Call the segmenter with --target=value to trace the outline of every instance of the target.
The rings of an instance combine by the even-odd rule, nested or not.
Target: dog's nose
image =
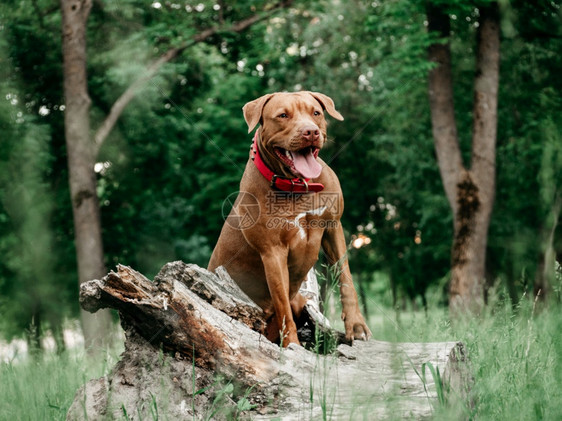
[[[320,132],[318,127],[314,125],[308,125],[310,126],[306,126],[301,129],[301,134],[302,138],[308,141],[312,141],[314,142],[318,141],[320,136]]]

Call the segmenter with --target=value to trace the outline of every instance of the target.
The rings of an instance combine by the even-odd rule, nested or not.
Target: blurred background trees
[[[296,1],[286,4],[245,1],[154,2],[94,0],[87,24],[87,62],[92,138],[121,94],[163,54],[213,27],[216,31],[163,64],[157,73],[137,90],[108,135],[94,163],[106,266],[110,269],[119,261],[152,277],[165,262],[180,259],[205,266],[223,222],[221,214],[223,199],[237,190],[250,144],[240,109],[246,102],[270,91],[318,90],[331,96],[346,120],[329,126],[332,140],[321,154],[340,176],[346,204],[343,220],[350,241],[351,267],[362,284],[372,314],[382,304],[395,307],[427,305],[429,292],[446,306],[453,227],[452,215],[441,182],[432,139],[427,79],[431,66],[426,50],[438,37],[428,33],[424,1],[419,0],[383,2]],[[38,348],[40,335],[49,330],[59,339],[63,321],[78,317],[77,275],[65,140],[60,3],[53,0],[7,1],[0,5],[0,264],[0,333],[9,338],[26,332],[28,340]],[[538,287],[559,299],[552,261],[562,253],[559,222],[562,175],[562,85],[562,34],[560,1],[530,3],[516,0],[500,3],[501,40],[498,114],[496,199],[488,236],[486,284],[515,302]],[[440,2],[451,22],[450,41],[455,108],[460,150],[465,162],[470,162],[475,56],[479,9],[489,2]],[[233,30],[236,23],[275,7],[279,9],[240,32]]]

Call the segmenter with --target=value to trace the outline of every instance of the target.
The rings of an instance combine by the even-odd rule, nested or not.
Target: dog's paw
[[[354,339],[361,340],[366,340],[371,339],[372,335],[370,330],[366,324],[364,319],[362,315],[359,313],[354,315],[348,314],[344,319],[345,332],[347,340],[353,342]]]

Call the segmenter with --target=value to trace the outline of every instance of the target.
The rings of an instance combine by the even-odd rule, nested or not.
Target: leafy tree
[[[62,339],[62,311],[57,303],[69,301],[66,291],[57,289],[56,259],[50,258],[54,248],[54,239],[52,225],[52,215],[54,204],[51,188],[46,180],[48,171],[54,160],[48,148],[49,127],[27,112],[28,105],[17,87],[19,80],[13,73],[5,54],[7,47],[4,39],[0,37],[0,61],[4,62],[0,78],[0,129],[4,135],[0,147],[0,251],[3,257],[0,267],[0,312],[2,316],[1,329],[9,339],[25,331],[31,352],[35,353],[41,349],[40,336],[43,331],[51,328],[60,351],[64,346]]]
[[[500,42],[500,27],[498,5],[494,2],[479,7],[479,22],[477,40],[477,60],[474,84],[474,100],[471,161],[469,166],[463,163],[455,119],[450,48],[448,42],[433,43],[429,48],[429,57],[437,66],[429,72],[429,92],[433,133],[439,166],[446,194],[454,216],[454,232],[451,261],[450,310],[455,313],[470,311],[479,312],[484,301],[485,260],[489,226],[495,195],[495,166]],[[447,40],[450,35],[449,17],[444,6],[427,3],[428,28]]]
[[[145,74],[135,80],[113,104],[107,116],[94,136],[94,143],[90,138],[90,100],[87,85],[86,68],[87,64],[86,45],[87,22],[92,4],[90,0],[74,1],[61,0],[62,15],[64,74],[64,89],[66,102],[65,129],[68,158],[70,189],[75,230],[75,239],[80,283],[102,276],[105,272],[103,247],[101,235],[101,222],[95,175],[95,161],[103,142],[130,101],[136,95],[136,91],[155,75],[162,65],[175,58],[188,48],[213,36],[218,32],[218,28],[210,26],[194,34],[192,29],[186,33],[182,31],[161,31],[161,23],[156,23],[156,31],[169,47],[157,60],[148,67]],[[108,330],[108,313],[99,312],[94,315],[87,314],[83,311],[81,316],[87,348],[102,342]],[[252,15],[224,30],[236,32],[240,32],[264,17],[258,14]],[[164,14],[164,18],[172,17],[177,18],[174,5],[170,5],[172,11]],[[196,27],[199,22],[199,16],[192,13],[193,18],[192,27]],[[219,4],[220,19],[224,20],[224,12]],[[206,5],[202,3],[195,7],[204,11]],[[273,10],[285,4],[273,5]],[[155,32],[149,31],[149,36]]]
[[[301,1],[292,3],[200,2],[196,5],[103,1],[93,2],[86,29],[88,92],[91,99],[89,140],[96,155],[89,164],[100,205],[105,266],[123,262],[153,276],[164,262],[179,258],[205,266],[222,224],[223,200],[237,190],[250,143],[241,113],[242,104],[271,91],[309,89],[329,94],[346,119],[329,125],[331,140],[320,154],[339,174],[346,201],[343,223],[350,242],[360,234],[371,240],[358,249],[349,248],[356,281],[371,282],[375,271],[387,274],[396,305],[411,299],[424,303],[425,292],[449,279],[454,216],[443,190],[431,132],[431,116],[427,93],[427,76],[433,65],[427,60],[427,48],[438,39],[427,31],[425,1],[366,2]],[[35,227],[44,249],[50,250],[45,279],[54,286],[55,296],[44,292],[36,297],[42,302],[42,331],[66,317],[78,316],[75,253],[63,118],[61,38],[53,35],[61,28],[60,6],[51,0],[31,2],[4,1],[0,6],[2,161],[4,183],[0,199],[0,249],[6,258],[0,263],[0,289],[2,296],[3,331],[13,334],[31,325],[31,277],[17,271],[18,262],[30,261],[20,234]],[[486,267],[487,283],[507,292],[515,303],[531,288],[547,291],[551,258],[562,250],[557,202],[560,170],[559,151],[561,78],[560,2],[531,3],[518,1],[501,4],[502,46],[498,108],[496,201],[488,236]],[[471,161],[474,61],[479,12],[473,3],[441,2],[450,23],[451,70],[459,150],[464,164]],[[42,204],[36,209],[14,193],[29,185]],[[34,170],[21,174],[29,155]],[[245,21],[252,24],[239,32],[237,24]],[[12,94],[17,95],[18,105],[10,103]],[[206,32],[205,42],[194,42]],[[11,179],[15,170],[23,177]]]
[[[95,34],[90,53],[95,57],[96,50],[103,52],[107,51],[105,41],[112,41],[117,47],[112,52],[124,51],[128,46],[131,52],[154,47],[164,51],[163,55],[153,64],[141,78],[114,103],[94,103],[93,111],[94,121],[101,120],[101,129],[96,134],[95,139],[96,143],[92,143],[88,129],[90,116],[89,109],[88,90],[85,84],[86,55],[79,50],[73,65],[68,64],[67,83],[75,87],[82,82],[81,92],[71,95],[72,89],[67,89],[67,103],[64,107],[67,115],[67,135],[71,168],[72,203],[75,205],[75,232],[78,236],[76,243],[79,254],[80,279],[85,280],[105,274],[101,242],[99,238],[100,227],[96,213],[97,192],[95,167],[96,157],[101,145],[127,104],[136,94],[138,89],[158,71],[165,64],[193,45],[205,40],[212,40],[220,32],[237,33],[269,16],[278,9],[284,7],[285,3],[265,5],[265,12],[260,13],[253,9],[248,12],[244,4],[237,8],[223,5],[224,9],[213,8],[214,3],[203,5],[205,12],[198,10],[201,6],[188,10],[176,10],[175,6],[168,4],[161,10],[157,10],[156,3],[151,7],[138,8],[134,3],[122,5],[115,2],[95,3],[93,16],[103,20],[114,13],[113,22],[123,24],[118,31],[99,32]],[[47,63],[55,70],[47,73],[44,59],[16,48],[34,36],[29,29],[35,26],[44,32],[52,29],[60,15],[49,5],[38,2],[35,4],[35,16],[24,7],[3,8],[3,10],[14,18],[14,23],[8,26],[7,37],[15,41],[13,55],[16,69],[42,69],[30,87],[35,85],[37,91],[27,95],[41,97],[46,87],[40,83],[44,78],[42,71],[56,78],[61,73],[60,62],[57,66],[52,60]],[[69,7],[65,17],[76,17],[79,12],[84,12],[79,22],[79,29],[83,34],[80,42],[81,48],[85,48],[86,24],[101,25],[100,20],[88,20],[91,2],[61,2],[62,7]],[[104,88],[118,81],[117,87],[131,82],[123,78],[133,67],[128,66],[124,73],[112,72],[110,67],[105,77],[92,71],[92,81],[103,81]],[[202,245],[208,249],[202,237],[196,236],[186,243],[179,244],[179,248],[184,250]],[[76,34],[69,30],[71,19],[67,19],[64,27],[65,40],[69,40],[66,51],[75,44],[69,38]],[[58,97],[45,105],[48,113],[59,108],[62,101],[59,93]],[[81,63],[82,69],[76,85],[70,80],[77,63]],[[97,236],[97,251],[87,250],[81,245],[87,245]],[[81,223],[80,210],[87,208],[82,205],[91,201],[92,205]],[[82,180],[87,183],[80,186],[72,180],[77,173],[83,174]],[[138,31],[139,16],[148,25],[144,31]],[[181,27],[188,31],[166,30],[170,25],[179,28],[178,22],[182,23]],[[108,104],[108,117],[104,120],[100,111]],[[82,104],[76,115],[73,114],[74,104]],[[91,96],[96,100],[103,94],[103,89]],[[113,92],[106,92],[111,101],[116,101]],[[184,19],[186,11],[191,20],[187,26]],[[140,56],[149,62],[151,54],[144,54]],[[99,233],[94,235],[85,231],[86,227]],[[87,345],[92,342],[88,337],[95,338],[86,332]],[[80,129],[82,134],[76,138],[77,131],[73,128]],[[71,148],[78,145],[79,149],[74,153]],[[202,260],[202,255],[207,253],[204,249],[198,258]],[[47,51],[54,51],[57,46],[55,41],[53,48]],[[60,121],[54,124],[61,130]],[[174,71],[168,72],[168,76],[173,75]],[[72,97],[76,98],[79,102],[73,102]],[[23,20],[29,26],[23,27]],[[199,28],[206,23],[207,28]],[[33,51],[41,51],[34,46]],[[164,19],[159,22],[155,17]],[[55,84],[60,90],[60,83]],[[29,109],[33,113],[37,109]],[[103,191],[103,181],[100,186]],[[41,102],[46,101],[43,96]],[[179,211],[184,212],[180,206]]]

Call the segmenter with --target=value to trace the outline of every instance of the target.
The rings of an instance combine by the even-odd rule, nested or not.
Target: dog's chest
[[[277,217],[270,221],[272,226],[280,230],[280,235],[291,248],[295,246],[305,246],[310,242],[320,241],[326,224],[323,216],[326,211],[326,208],[318,208],[310,211],[288,216],[281,217]]]
[[[310,241],[320,241],[322,233],[331,219],[330,216],[333,212],[333,205],[336,200],[332,200],[330,195],[312,194],[301,195],[283,194],[277,192],[268,196],[266,209],[269,228],[281,230],[281,236],[287,239],[290,245],[299,246]]]

